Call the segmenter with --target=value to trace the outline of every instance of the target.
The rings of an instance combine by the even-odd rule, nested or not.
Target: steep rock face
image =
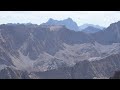
[[[1,34],[5,40],[7,45],[8,44],[10,48],[11,45],[11,48],[16,49],[18,49],[23,43],[28,36],[30,34],[28,33],[29,27],[28,27],[23,24],[24,25],[21,24],[19,25],[14,25],[16,26],[8,25],[0,25],[1,33]]]
[[[110,79],[120,79],[120,71],[115,71],[113,76],[110,77]]]
[[[26,71],[22,71],[14,69],[9,67],[5,67],[4,69],[0,70],[0,79],[30,79],[29,75]]]
[[[115,72],[113,71],[120,70],[120,65],[119,67],[120,61],[120,55],[112,55],[110,56],[105,58],[97,61],[92,61],[88,62],[90,61],[85,61],[78,63],[75,70],[76,70],[74,74],[76,75],[75,78],[95,78],[93,77],[102,78],[108,78]],[[86,64],[83,63],[87,62],[86,63]]]
[[[70,79],[86,79],[101,78],[108,78],[113,75],[115,71],[120,70],[120,54],[115,54],[117,55],[112,55],[108,57],[95,61],[90,61],[86,60],[78,62],[77,64],[72,67],[66,67],[57,69],[44,72],[35,72],[37,73],[35,74],[41,78],[56,79],[54,78]]]
[[[35,28],[37,29],[32,33],[31,34],[27,39],[24,44],[23,43],[22,50],[20,50],[24,52],[24,55],[27,55],[29,51],[29,53],[30,57],[34,55],[36,55],[34,59],[36,59],[39,54],[45,52],[49,53],[51,55],[56,55],[54,54],[60,50],[63,50],[64,49],[64,45],[63,44],[65,43],[71,45],[77,44],[88,43],[92,43],[95,41],[91,38],[92,37],[82,32],[78,32],[78,33],[74,31],[66,29],[67,28],[60,26],[63,28],[59,28],[61,29],[56,31],[51,31],[50,28],[54,26],[49,26],[48,28],[44,27],[40,26],[42,27]],[[36,53],[36,54],[33,53],[37,52]],[[54,27],[56,27],[55,25]],[[33,59],[32,57],[31,59]]]
[[[5,52],[1,50],[0,51],[0,65],[4,64],[9,66],[14,64],[12,62],[12,61],[8,54]]]
[[[1,51],[1,64],[10,65],[14,66],[20,69],[26,68],[26,70],[31,68],[35,69],[33,68],[37,66],[39,67],[39,63],[45,62],[43,66],[48,65],[48,70],[50,66],[51,67],[53,68],[57,67],[56,65],[60,66],[64,64],[65,65],[66,65],[65,60],[62,59],[57,57],[56,54],[58,52],[65,49],[64,43],[70,45],[86,43],[93,43],[94,41],[91,37],[91,36],[86,34],[82,32],[76,32],[68,29],[63,26],[57,25],[59,26],[53,25],[49,26],[45,25],[36,26],[20,24],[13,25],[9,24],[11,25],[0,25],[0,35],[1,39],[0,43]],[[48,54],[48,58],[44,59],[46,58],[41,59],[42,55],[45,56],[45,53]],[[53,62],[56,63],[60,63],[58,64],[53,64],[53,66],[50,65],[52,64],[49,64]],[[49,56],[53,58],[51,60],[49,57]],[[47,61],[44,61],[45,60]],[[30,63],[27,63],[28,62]]]
[[[71,68],[67,67],[63,68],[60,68],[56,70],[55,68],[55,70],[51,70],[43,72],[32,72],[40,79],[72,79],[71,74]]]
[[[116,22],[118,23],[114,23],[109,26],[109,27],[102,31],[97,33],[91,35],[94,37],[95,41],[99,42],[97,43],[106,44],[119,43],[120,43],[120,22]]]

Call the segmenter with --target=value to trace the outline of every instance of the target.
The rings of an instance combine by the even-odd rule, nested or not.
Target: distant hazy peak
[[[58,21],[51,18],[46,22]]]
[[[79,27],[80,31],[88,27],[89,26],[93,26],[91,27],[97,28],[103,30],[105,27],[97,25],[91,24],[85,23],[87,24],[84,24],[80,26]]]
[[[63,19],[66,20],[73,21],[72,18],[66,18],[68,19]]]
[[[48,23],[53,22],[64,22],[62,21],[74,22],[72,19],[73,18],[69,18],[61,20],[56,20],[52,18],[51,18],[46,22],[50,22]]]
[[[79,31],[79,28],[76,22],[73,21],[72,18],[69,18],[61,20],[55,20],[51,18],[45,23],[42,24],[49,25],[65,25],[66,27],[67,28],[71,30],[78,31]]]
[[[94,26],[88,26],[88,27],[82,30],[82,32],[89,33],[95,33],[99,31],[101,31],[101,29],[93,27]]]

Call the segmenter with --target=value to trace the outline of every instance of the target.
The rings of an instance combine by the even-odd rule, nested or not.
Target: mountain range
[[[45,23],[42,24],[47,25],[65,25],[66,27],[67,28],[71,30],[79,31],[79,28],[76,22],[75,22],[70,18],[68,18],[63,20],[57,21],[59,20],[55,20],[51,18]]]
[[[41,24],[44,25],[62,25],[67,26],[65,27],[71,30],[78,31],[82,31],[88,33],[94,33],[99,31],[105,29],[104,27],[98,25],[88,24],[84,24],[80,26],[76,25],[78,24],[70,18],[69,18],[62,20],[55,20],[51,18],[47,21],[48,22]]]
[[[84,24],[80,26],[79,27],[80,31],[88,27],[92,27],[97,28],[101,30],[105,29],[106,28],[98,25],[88,24]]]
[[[0,79],[15,79],[13,78],[22,79],[75,79],[88,79],[105,78],[109,78],[113,75],[115,71],[119,71],[120,69],[120,21],[113,23],[108,27],[103,30],[93,33],[88,33],[81,31],[70,29],[64,25],[58,24],[48,24],[44,23],[40,25],[32,24],[4,24],[0,25]],[[49,20],[50,23],[54,20]],[[68,20],[72,21],[71,19]],[[62,22],[61,20],[60,23]]]
[[[91,27],[93,26],[88,26],[88,27],[82,30],[82,32],[89,33],[95,33],[103,30],[100,30],[102,29]]]

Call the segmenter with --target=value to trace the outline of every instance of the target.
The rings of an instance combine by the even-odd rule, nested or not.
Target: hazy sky
[[[47,21],[50,17],[51,18],[58,20],[62,20],[65,19],[69,17],[73,19],[78,25],[83,25],[81,24],[87,23],[92,24],[99,25],[107,27],[108,26],[112,23],[119,21],[120,21],[120,12],[118,11],[0,11],[0,24],[7,23],[28,23],[30,22],[36,24],[40,24]]]

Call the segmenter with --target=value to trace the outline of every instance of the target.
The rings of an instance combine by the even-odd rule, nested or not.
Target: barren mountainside
[[[20,79],[31,78],[65,78],[65,79],[69,78],[76,79],[103,78],[107,78],[111,77],[116,70],[120,70],[120,34],[119,36],[120,30],[120,22],[119,22],[111,24],[107,29],[91,34],[89,34],[79,31],[70,30],[63,25],[47,25],[41,24],[43,25],[25,24],[4,24],[0,25],[0,78],[16,78]]]

